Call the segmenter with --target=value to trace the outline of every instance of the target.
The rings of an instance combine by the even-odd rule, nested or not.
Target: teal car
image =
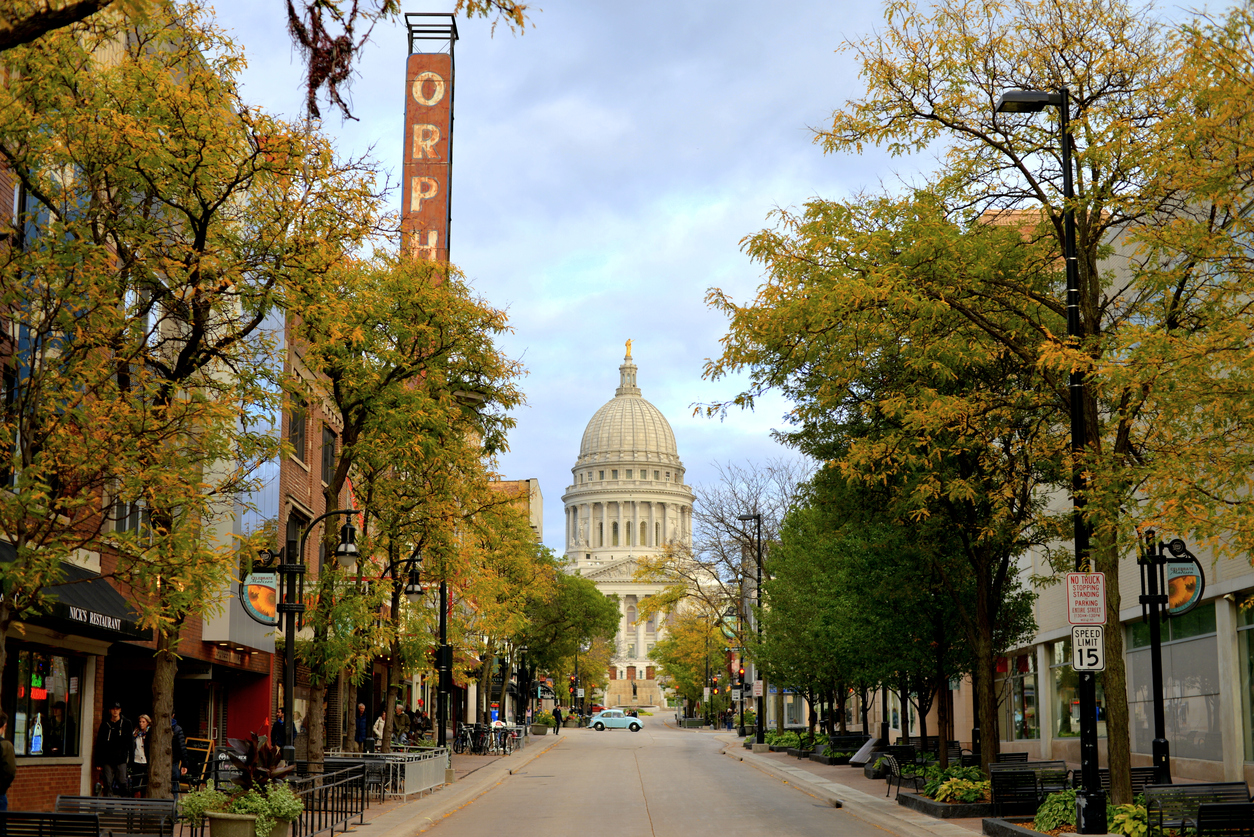
[[[598,731],[615,728],[626,728],[633,732],[639,731],[642,727],[642,721],[637,717],[627,715],[623,710],[609,709],[595,714],[589,720],[589,726]]]

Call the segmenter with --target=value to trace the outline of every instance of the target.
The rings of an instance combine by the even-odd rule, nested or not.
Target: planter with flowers
[[[180,808],[185,818],[197,827],[207,819],[211,837],[287,837],[291,824],[303,811],[303,804],[283,779],[295,771],[295,765],[288,765],[282,760],[279,749],[253,733],[250,741],[228,739],[236,752],[229,752],[228,757],[239,772],[234,793],[230,794],[212,788],[181,795]]]

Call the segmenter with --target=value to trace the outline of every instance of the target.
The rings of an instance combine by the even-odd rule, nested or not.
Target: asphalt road
[[[884,837],[885,832],[792,787],[741,761],[719,754],[724,744],[714,736],[668,728],[657,717],[646,719],[646,729],[635,734],[625,730],[564,730],[559,744],[425,832],[433,837],[480,837],[485,834],[518,837],[716,837],[795,835],[799,837]]]

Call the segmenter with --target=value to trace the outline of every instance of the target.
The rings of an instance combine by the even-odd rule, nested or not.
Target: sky
[[[609,3],[602,0],[538,0],[523,36],[483,19],[458,20],[450,255],[480,296],[508,313],[513,331],[499,341],[505,352],[525,365],[525,400],[498,469],[509,479],[538,478],[545,500],[544,543],[564,552],[562,500],[588,419],[614,395],[626,340],[632,338],[640,388],[671,422],[691,486],[715,480],[715,463],[758,463],[797,455],[772,441],[770,430],[784,427],[788,403],[775,396],[719,421],[694,414],[695,405],[734,396],[743,380],[704,381],[703,365],[718,356],[727,321],[704,304],[708,288],[717,287],[746,303],[764,276],[741,250],[740,240],[771,224],[770,213],[817,196],[837,200],[896,180],[904,164],[872,149],[863,155],[825,155],[813,139],[835,109],[862,90],[854,55],[838,52],[842,40],[870,34],[883,22],[878,4],[799,0],[773,7],[726,0]],[[377,26],[352,81],[351,107],[359,121],[346,121],[324,104],[324,126],[345,157],[370,151],[396,183],[401,170],[406,33],[400,20]],[[216,8],[218,20],[244,48],[249,64],[242,80],[245,102],[295,119],[303,114],[302,64],[287,38],[282,0],[228,1]],[[448,12],[450,3],[433,1],[404,11]]]

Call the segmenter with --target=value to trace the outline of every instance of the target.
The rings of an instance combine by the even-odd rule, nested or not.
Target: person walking
[[[560,706],[555,706],[552,713],[556,723],[555,728],[555,735],[560,734],[563,718]]]
[[[145,714],[140,714],[137,720],[137,725],[133,733],[128,766],[129,784],[130,788],[139,794],[145,791],[147,786],[149,761],[148,754],[148,737],[151,725],[151,718]]]
[[[287,743],[284,709],[281,705],[276,711],[276,716],[271,728],[270,740],[272,745],[277,748],[282,749]]]
[[[14,745],[7,739],[7,727],[8,715],[0,709],[0,811],[8,811],[7,792],[15,779],[17,770]]]
[[[171,793],[176,806],[180,790],[182,778],[188,771],[186,764],[187,758],[186,739],[184,731],[172,712],[171,717],[172,738],[171,747]]]
[[[369,737],[370,731],[368,718],[366,714],[366,706],[362,703],[357,704],[357,714],[354,741],[356,752],[364,752],[366,739]]]
[[[95,761],[101,772],[102,796],[125,796],[129,789],[127,768],[134,731],[132,722],[122,715],[120,702],[114,701],[108,711],[108,717],[102,720],[96,739],[94,753]]]

